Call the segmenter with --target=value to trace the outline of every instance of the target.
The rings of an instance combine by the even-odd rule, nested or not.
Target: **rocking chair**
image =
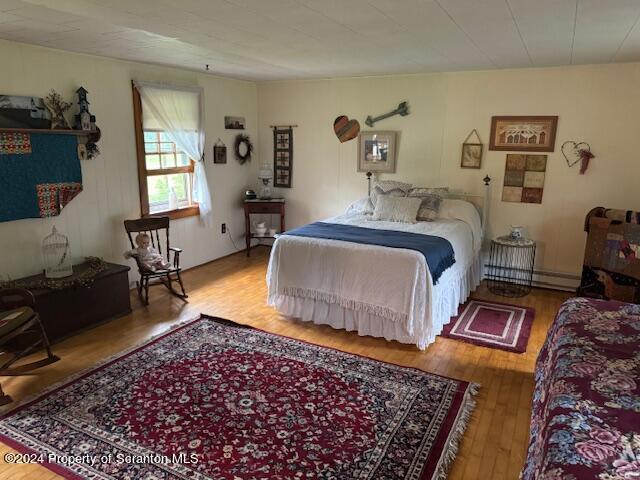
[[[149,305],[149,292],[150,280],[158,280],[150,285],[163,285],[175,296],[185,301],[187,297],[180,274],[181,270],[179,262],[182,249],[170,246],[169,235],[169,216],[162,217],[151,217],[134,220],[125,220],[124,224],[132,249],[136,248],[133,234],[145,233],[149,235],[152,246],[162,255],[162,247],[159,230],[165,230],[164,234],[166,250],[166,260],[172,265],[165,269],[151,270],[143,264],[137,255],[131,255],[135,258],[140,276],[140,280],[136,282],[138,294],[144,305]],[[176,280],[181,288],[181,293],[174,289],[173,284]],[[171,258],[171,252],[173,252],[173,262]]]
[[[0,291],[0,376],[15,376],[24,375],[37,368],[56,362],[60,359],[52,353],[48,339],[36,308],[34,296],[30,291],[23,289],[6,289]],[[47,358],[10,368],[15,362],[39,349],[41,347],[45,347],[47,354]],[[12,402],[12,398],[4,393],[0,385],[0,406]]]

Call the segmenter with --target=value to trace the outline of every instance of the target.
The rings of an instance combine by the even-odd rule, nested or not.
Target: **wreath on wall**
[[[253,146],[248,136],[243,134],[238,134],[235,139],[234,145],[234,149],[235,157],[241,165],[246,162],[251,160],[251,155],[253,150]]]

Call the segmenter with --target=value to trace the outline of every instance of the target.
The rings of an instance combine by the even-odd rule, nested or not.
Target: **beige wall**
[[[636,144],[640,122],[640,64],[613,65],[361,78],[314,81],[265,82],[258,84],[260,153],[265,162],[273,158],[270,124],[295,124],[293,188],[279,190],[288,200],[288,218],[290,227],[339,213],[352,201],[366,195],[365,175],[356,172],[357,140],[340,144],[333,133],[332,125],[336,115],[343,114],[359,120],[363,129],[365,116],[383,114],[405,99],[409,102],[411,114],[405,118],[397,116],[377,123],[375,129],[399,131],[398,169],[396,174],[381,176],[429,186],[446,185],[476,194],[482,194],[482,179],[487,172],[493,179],[489,235],[508,233],[509,224],[523,224],[539,243],[537,269],[578,275],[581,270],[585,239],[582,225],[585,213],[596,205],[640,210],[638,182],[640,178],[640,153]],[[542,205],[505,203],[501,199],[506,152],[488,152],[491,115],[559,115],[556,151],[549,155]],[[569,169],[560,151],[561,144],[566,140],[587,141],[596,156],[585,175],[579,175],[577,166]],[[462,141],[473,128],[477,129],[486,146],[481,170],[468,170],[459,168]]]
[[[218,136],[231,148],[234,130],[224,131],[223,115],[240,115],[246,117],[248,134],[255,139],[257,135],[257,94],[255,84],[179,70],[67,53],[15,43],[0,41],[0,62],[3,66],[0,78],[0,94],[45,96],[52,87],[70,100],[76,88],[82,84],[89,92],[88,98],[102,133],[102,139],[99,145],[102,153],[96,159],[82,162],[84,191],[67,206],[59,217],[48,219],[29,219],[0,223],[0,276],[4,279],[36,273],[42,270],[40,250],[42,238],[55,226],[69,236],[74,260],[79,262],[84,256],[95,255],[119,263],[126,263],[121,254],[128,247],[122,221],[127,218],[137,218],[140,212],[131,93],[131,79],[181,84],[198,84],[204,88],[206,124],[206,166],[213,207],[213,226],[205,229],[195,217],[172,221],[172,244],[184,248],[183,263],[187,268],[235,251],[228,236],[220,234],[220,224],[225,221],[242,246],[240,239],[244,230],[241,195],[247,185],[254,183],[255,175],[250,165],[241,166],[233,158],[233,152],[229,151],[227,165],[213,165],[212,148]]]
[[[636,93],[640,78],[640,64],[631,64],[324,80],[251,83],[161,67],[74,54],[8,42],[0,41],[0,59],[5,67],[0,78],[0,93],[44,96],[52,87],[70,98],[79,84],[88,89],[92,109],[102,130],[101,154],[97,159],[82,162],[84,190],[57,218],[20,220],[0,224],[0,276],[13,278],[41,271],[40,242],[54,224],[69,236],[76,262],[88,254],[123,263],[122,253],[127,247],[121,220],[139,216],[139,206],[130,83],[134,79],[201,85],[205,89],[207,171],[213,199],[213,227],[205,228],[193,217],[172,222],[173,243],[184,248],[184,265],[194,266],[234,251],[228,236],[220,234],[220,223],[226,222],[241,247],[244,228],[240,197],[246,186],[257,187],[258,157],[272,162],[272,138],[269,124],[298,124],[294,140],[295,158],[292,189],[280,190],[288,198],[287,217],[289,227],[340,213],[350,202],[367,194],[365,176],[356,172],[357,141],[339,144],[331,128],[336,115],[345,114],[363,123],[367,115],[384,113],[404,99],[411,104],[409,117],[394,117],[379,123],[375,128],[399,131],[398,173],[384,177],[409,181],[417,185],[446,185],[481,195],[483,175],[493,176],[490,235],[506,233],[510,224],[524,224],[539,243],[538,269],[578,275],[585,241],[581,223],[587,210],[596,205],[640,209],[638,153],[634,142],[640,122],[640,96]],[[500,200],[506,153],[486,151],[481,171],[459,169],[460,144],[472,128],[478,129],[484,143],[488,143],[491,115],[559,115],[556,150],[549,158],[543,203],[539,205],[505,203]],[[235,131],[224,131],[223,118],[225,114],[246,116],[248,132],[258,148],[251,165],[240,166],[233,158],[231,148]],[[579,175],[577,166],[569,170],[560,152],[561,143],[567,140],[589,141],[596,156],[586,175]],[[212,165],[211,147],[219,136],[228,145],[228,165]]]

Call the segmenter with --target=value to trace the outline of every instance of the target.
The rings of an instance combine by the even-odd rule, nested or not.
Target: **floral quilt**
[[[549,332],[544,346],[538,357],[535,374],[536,385],[534,396],[528,457],[521,475],[522,480],[632,480],[640,478],[640,305],[574,297],[563,304]]]

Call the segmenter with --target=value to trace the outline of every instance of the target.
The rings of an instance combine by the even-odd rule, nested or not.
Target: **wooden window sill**
[[[160,216],[167,216],[171,219],[176,219],[199,215],[199,205],[191,206],[168,211],[164,211],[145,214],[143,216],[144,218]]]

